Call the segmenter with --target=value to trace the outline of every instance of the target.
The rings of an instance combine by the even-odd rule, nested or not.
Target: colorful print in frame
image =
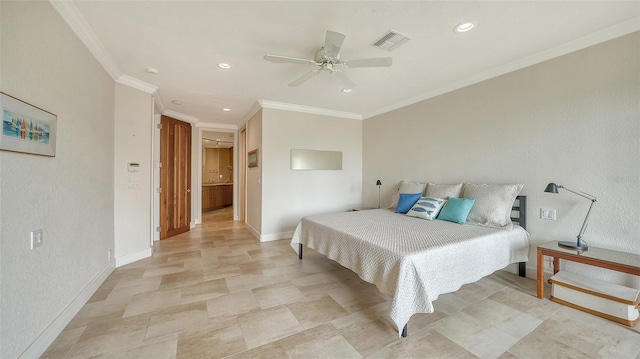
[[[0,93],[0,108],[2,119],[2,132],[0,136],[0,150],[2,150],[48,156],[55,156],[56,142],[57,116],[4,93]]]

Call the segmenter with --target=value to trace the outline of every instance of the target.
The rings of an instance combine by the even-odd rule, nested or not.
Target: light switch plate
[[[556,209],[551,209],[541,208],[540,211],[540,218],[543,219],[552,220],[556,220]]]
[[[42,228],[31,232],[30,243],[30,249],[33,249],[42,245],[43,239],[43,232]]]

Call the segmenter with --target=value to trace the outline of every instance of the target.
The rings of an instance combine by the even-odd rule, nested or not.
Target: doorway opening
[[[201,211],[203,216],[222,209],[233,206],[233,193],[234,183],[237,183],[234,177],[234,133],[207,131],[202,131],[202,202]]]

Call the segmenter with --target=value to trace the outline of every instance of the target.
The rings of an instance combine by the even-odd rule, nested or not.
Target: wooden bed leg
[[[519,276],[524,277],[526,277],[526,262],[519,262],[519,266],[518,270],[519,272]]]
[[[403,328],[401,336],[404,338],[408,337],[407,336],[407,324],[405,324],[405,326]]]
[[[302,259],[303,257],[303,247],[302,243],[299,243],[299,259]]]

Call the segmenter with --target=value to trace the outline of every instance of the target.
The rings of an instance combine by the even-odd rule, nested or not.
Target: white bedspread
[[[441,294],[457,291],[463,284],[472,283],[512,263],[528,261],[529,245],[529,234],[522,228],[516,225],[512,231],[471,225],[462,225],[439,220],[429,221],[395,213],[385,209],[310,216],[303,218],[294,233],[291,244],[297,253],[300,242],[355,272],[365,281],[375,284],[382,293],[393,297],[390,316],[400,332],[414,313],[432,313],[434,309],[432,303]]]

